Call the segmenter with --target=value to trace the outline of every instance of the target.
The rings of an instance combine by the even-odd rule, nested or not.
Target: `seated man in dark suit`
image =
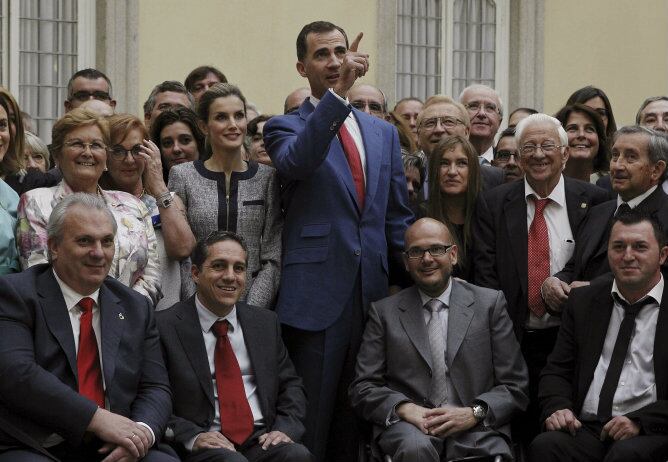
[[[612,218],[621,210],[630,209],[637,209],[657,219],[664,229],[668,229],[668,197],[660,185],[664,181],[668,156],[668,139],[644,127],[638,126],[628,126],[620,129],[614,134],[610,170],[613,190],[618,194],[616,199],[602,203],[592,208],[583,223],[577,236],[574,254],[562,271],[545,280],[542,287],[542,294],[549,307],[555,311],[561,311],[571,289],[582,285],[594,278],[610,271],[607,256],[608,240]]]
[[[116,221],[103,200],[93,195],[78,193],[66,197],[54,207],[47,226],[50,264],[37,265],[23,272],[0,278],[0,425],[0,461],[87,461],[108,460],[165,462],[176,460],[152,448],[165,429],[171,410],[171,397],[151,305],[145,297],[107,276],[115,250]]]
[[[522,119],[516,127],[520,163],[525,175],[524,180],[504,184],[491,191],[485,191],[478,196],[473,227],[473,264],[476,284],[503,291],[508,303],[508,310],[529,371],[529,394],[530,402],[526,418],[518,419],[519,428],[517,434],[523,442],[529,443],[539,430],[539,414],[536,401],[539,375],[554,345],[559,327],[559,317],[548,313],[540,293],[541,285],[545,279],[561,270],[573,254],[574,240],[590,207],[605,201],[607,197],[605,191],[589,183],[563,176],[562,172],[569,155],[567,134],[558,120],[548,115],[536,113]]]
[[[192,276],[198,290],[191,298],[157,314],[161,341],[173,391],[173,414],[169,422],[176,448],[186,462],[311,461],[311,453],[297,441],[303,436],[306,401],[301,379],[297,375],[282,340],[278,320],[274,312],[238,302],[246,284],[247,248],[243,238],[231,232],[216,232],[197,244],[192,256]]]
[[[373,424],[374,437],[385,454],[392,455],[394,462],[439,461],[443,453],[449,458],[499,455],[511,460],[509,423],[513,415],[527,408],[527,370],[514,334],[502,292],[478,287],[450,276],[457,259],[457,249],[447,228],[442,222],[423,217],[408,229],[405,238],[405,264],[416,285],[372,304],[357,363],[355,379],[349,389],[353,406],[362,417]]]
[[[530,446],[531,460],[540,462],[561,461],[605,461],[664,462],[668,456],[668,288],[661,267],[668,255],[664,231],[654,219],[634,210],[621,214],[613,220],[607,254],[612,274],[597,278],[588,286],[572,290],[565,308],[561,329],[555,347],[541,376],[539,396],[546,432],[539,435]]]

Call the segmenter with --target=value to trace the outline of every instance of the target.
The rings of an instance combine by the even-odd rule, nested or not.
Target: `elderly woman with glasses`
[[[181,286],[180,261],[188,258],[195,244],[195,239],[186,218],[184,206],[179,197],[169,191],[164,180],[160,152],[157,145],[148,139],[148,132],[141,120],[130,114],[117,114],[108,118],[110,137],[110,147],[108,151],[107,171],[103,173],[101,184],[105,189],[118,190],[131,194],[142,201],[149,211],[158,242],[158,253],[160,264],[163,297],[156,306],[156,310],[166,309],[181,300],[186,295]]]
[[[115,252],[109,275],[146,296],[156,303],[160,297],[160,270],[156,237],[148,210],[139,199],[125,192],[104,190],[98,184],[108,161],[109,127],[106,120],[85,109],[74,109],[57,121],[53,128],[52,137],[53,154],[63,174],[63,179],[58,185],[47,188],[37,188],[22,195],[18,207],[19,224],[17,234],[21,263],[24,269],[33,265],[47,262],[47,237],[46,226],[53,207],[64,197],[74,192],[84,192],[102,197],[116,218],[118,229],[115,239]]]

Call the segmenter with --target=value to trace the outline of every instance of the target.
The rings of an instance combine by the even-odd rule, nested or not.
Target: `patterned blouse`
[[[156,237],[150,216],[144,204],[138,199],[130,194],[119,191],[100,191],[116,220],[118,227],[115,239],[115,251],[109,275],[150,298],[154,304],[161,298],[160,283],[160,269]],[[36,264],[47,262],[47,235],[46,228],[50,214],[54,206],[65,196],[73,192],[63,179],[58,185],[48,188],[39,188],[26,192],[21,196],[18,207],[18,220],[17,239],[22,269],[25,269]]]

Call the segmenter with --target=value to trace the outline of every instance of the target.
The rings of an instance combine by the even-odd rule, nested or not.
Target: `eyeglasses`
[[[435,129],[439,122],[442,126],[446,128],[451,129],[458,125],[462,125],[465,123],[463,121],[457,118],[445,116],[435,117],[424,119],[420,124],[420,128],[423,128],[427,130],[431,130]]]
[[[522,155],[530,156],[535,154],[539,148],[545,155],[550,155],[556,150],[563,147],[562,145],[557,145],[554,143],[545,143],[541,145],[527,144],[521,147],[520,151]]]
[[[78,140],[64,142],[64,146],[75,152],[76,154],[80,154],[86,151],[88,147],[93,154],[101,154],[106,153],[106,146],[102,143],[98,141],[94,141],[90,143],[86,143],[82,141]]]
[[[510,160],[510,158],[514,156],[517,160],[518,155],[519,155],[518,151],[501,150],[496,152],[495,157],[497,160],[506,162]]]
[[[138,144],[129,149],[125,149],[123,146],[117,145],[110,148],[109,152],[111,156],[114,160],[122,160],[126,158],[127,154],[129,154],[135,159],[140,158],[141,149],[141,145]]]
[[[432,257],[439,257],[445,255],[453,246],[453,244],[445,245],[439,244],[430,246],[429,248],[412,247],[403,253],[410,259],[420,259],[424,257],[425,252],[429,252]]]
[[[496,104],[488,103],[472,102],[464,105],[470,113],[474,114],[482,109],[484,113],[490,114],[499,113],[499,110]]]
[[[93,92],[85,91],[78,91],[73,93],[69,100],[87,101],[92,98],[96,100],[105,101],[110,101],[111,97],[108,92],[100,91],[91,91]]]
[[[368,102],[357,100],[350,103],[353,108],[363,111],[367,106],[370,112],[380,113],[384,112],[383,107],[380,103],[372,102]]]

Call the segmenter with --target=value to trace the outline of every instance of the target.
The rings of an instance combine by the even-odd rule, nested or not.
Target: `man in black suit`
[[[597,278],[591,285],[573,290],[564,310],[562,326],[553,352],[541,376],[539,395],[546,432],[536,438],[529,449],[532,461],[604,461],[664,462],[668,456],[668,371],[665,366],[668,361],[668,290],[661,268],[668,254],[665,236],[658,222],[636,210],[621,213],[613,222],[608,247],[608,259],[613,274]]]
[[[186,462],[311,461],[311,453],[302,445],[296,442],[303,436],[306,401],[301,379],[297,376],[282,340],[278,320],[272,311],[251,306],[238,301],[245,288],[247,257],[246,244],[240,236],[229,232],[217,232],[198,243],[192,255],[192,276],[198,290],[190,299],[158,313],[158,325],[164,356],[173,390],[173,414],[169,423],[176,448]]]
[[[0,461],[33,462],[54,460],[85,461],[108,460],[165,462],[176,460],[151,447],[164,432],[171,410],[169,384],[161,353],[152,307],[145,297],[107,276],[113,258],[116,223],[104,201],[96,196],[77,193],[68,196],[54,207],[47,227],[50,264],[37,265],[23,272],[0,278],[0,425]]]
[[[516,128],[521,167],[525,173],[525,180],[505,184],[491,191],[484,192],[478,197],[473,229],[473,255],[475,284],[503,291],[508,302],[508,310],[529,369],[530,404],[525,429],[521,432],[527,440],[538,430],[538,411],[535,400],[539,374],[554,344],[560,319],[547,313],[540,295],[540,287],[544,279],[562,269],[571,256],[574,248],[573,240],[589,208],[607,199],[604,191],[588,183],[562,176],[562,169],[568,158],[567,135],[558,120],[545,114],[533,114],[522,120]]]
[[[594,278],[610,271],[607,256],[607,251],[611,220],[619,210],[630,208],[639,210],[657,219],[664,229],[668,229],[668,197],[660,186],[664,179],[668,160],[668,139],[644,127],[638,126],[626,126],[617,131],[614,137],[610,165],[610,174],[613,189],[618,197],[592,208],[586,218],[577,236],[574,254],[562,271],[545,280],[542,289],[543,297],[550,308],[555,311],[561,311],[571,289],[582,285]]]

